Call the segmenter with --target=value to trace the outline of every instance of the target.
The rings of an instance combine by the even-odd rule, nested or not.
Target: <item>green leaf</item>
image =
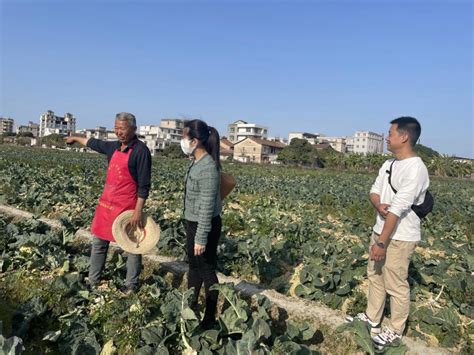
[[[162,340],[164,333],[163,328],[161,327],[148,327],[150,328],[146,328],[141,331],[141,337],[146,344],[148,345],[152,344],[159,345]]]
[[[354,334],[354,339],[359,346],[365,351],[372,355],[374,354],[374,350],[373,343],[367,326],[364,322],[357,320],[353,320],[355,321],[345,324],[338,327],[337,330],[339,332],[349,331]]]
[[[392,343],[389,347],[385,347],[384,350],[384,355],[405,355],[405,354],[408,350],[407,346],[400,341],[401,342]]]
[[[194,312],[191,308],[187,307],[181,311],[181,315],[184,320],[197,320],[197,318]]]
[[[253,324],[252,329],[255,334],[255,335],[258,340],[264,339],[268,339],[271,335],[271,330],[269,326],[264,320],[260,319],[256,319]]]
[[[49,331],[46,333],[45,334],[42,340],[47,340],[52,342],[56,342],[56,341],[59,337],[61,334],[61,330],[57,330],[59,331]]]
[[[346,283],[343,287],[338,288],[335,294],[339,296],[344,296],[350,293],[351,292],[351,288],[350,284]]]

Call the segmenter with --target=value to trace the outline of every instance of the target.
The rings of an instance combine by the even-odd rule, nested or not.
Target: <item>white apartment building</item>
[[[142,125],[138,127],[138,135],[142,136],[149,135],[158,135],[162,132],[159,125]]]
[[[384,135],[368,131],[356,131],[353,138],[352,147],[353,145],[352,151],[353,153],[365,155],[369,153],[383,154]]]
[[[16,130],[16,133],[19,134],[31,133],[33,136],[34,137],[38,137],[40,125],[31,121],[28,121],[30,122],[26,125],[19,125]]]
[[[113,141],[118,139],[114,131],[107,131],[106,134],[105,140],[109,141]]]
[[[266,139],[268,134],[268,127],[252,123],[247,122],[242,120],[238,120],[233,123],[228,125],[228,132],[227,137],[231,143],[235,143],[249,137],[253,137],[257,138]]]
[[[40,123],[39,136],[42,137],[52,134],[67,134],[71,132],[75,132],[76,128],[76,118],[70,113],[65,113],[63,117],[55,115],[53,111],[49,110],[40,116]]]
[[[296,138],[300,139],[304,139],[308,141],[310,144],[315,145],[313,144],[317,144],[320,142],[318,140],[321,135],[317,133],[297,132],[290,132],[289,135],[288,140],[288,144],[290,144],[292,139]]]
[[[288,145],[288,139],[284,138],[285,137],[281,137],[277,136],[279,137],[268,137],[267,139],[268,141],[277,142],[284,143],[282,144]]]
[[[153,156],[158,151],[162,150],[172,144],[179,144],[181,139],[184,126],[186,120],[180,119],[162,119],[159,125],[143,125],[138,127],[138,133],[142,138],[142,139],[150,150]]]
[[[80,134],[84,136],[89,139],[90,138],[100,139],[103,140],[107,140],[108,132],[106,128],[102,126],[98,126],[94,129],[86,129],[76,130],[76,133]]]
[[[13,132],[14,120],[11,118],[2,118],[4,117],[0,118],[0,134],[14,133]]]

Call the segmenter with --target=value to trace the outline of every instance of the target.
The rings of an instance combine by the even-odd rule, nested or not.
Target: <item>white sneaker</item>
[[[359,313],[355,316],[346,316],[345,320],[347,321],[345,322],[352,322],[355,320],[359,320],[364,322],[367,323],[370,328],[371,335],[372,334],[379,334],[381,331],[381,324],[379,323],[372,322],[368,317],[365,312],[363,313]]]
[[[397,340],[401,340],[402,336],[398,334],[391,329],[387,327],[384,327],[383,331],[379,334],[373,337],[372,338],[373,341],[375,346],[381,351],[384,347],[388,346]]]

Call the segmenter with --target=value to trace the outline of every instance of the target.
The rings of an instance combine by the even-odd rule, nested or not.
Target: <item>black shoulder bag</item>
[[[432,212],[434,204],[434,199],[431,193],[427,190],[425,194],[425,198],[422,204],[418,205],[412,205],[411,208],[416,214],[420,219],[421,219],[425,218],[428,214]],[[395,159],[391,164],[389,169],[385,172],[388,173],[388,181],[390,186],[392,190],[396,195],[397,191],[393,186],[391,183],[391,178],[393,163],[394,165]]]

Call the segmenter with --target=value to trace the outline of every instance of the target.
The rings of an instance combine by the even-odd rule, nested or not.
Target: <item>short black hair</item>
[[[415,146],[421,134],[421,126],[417,119],[413,117],[408,116],[405,116],[394,119],[389,123],[393,124],[397,124],[397,131],[401,132],[408,133],[411,146]]]

